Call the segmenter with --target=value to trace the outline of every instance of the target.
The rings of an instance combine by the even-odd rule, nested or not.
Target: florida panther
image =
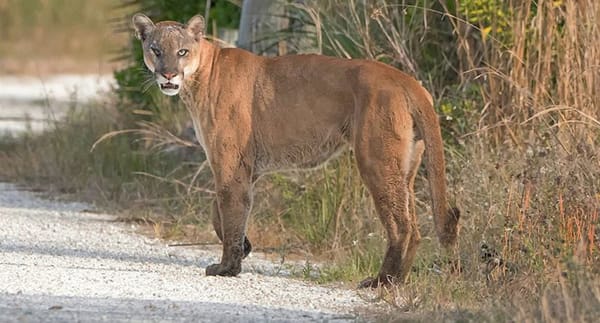
[[[316,167],[346,147],[353,149],[360,175],[374,199],[376,210],[387,232],[387,249],[379,274],[362,282],[362,286],[369,287],[404,281],[409,273],[420,239],[412,194],[414,178],[424,149],[436,232],[442,246],[452,246],[457,238],[459,211],[448,206],[445,179],[445,165],[440,127],[431,96],[416,80],[400,71],[382,63],[357,59],[343,59],[318,55],[293,55],[269,58],[255,55],[242,49],[231,48],[223,49],[204,39],[205,22],[201,16],[192,17],[186,24],[169,21],[154,23],[146,16],[138,14],[133,17],[133,25],[142,44],[145,64],[154,75],[161,91],[167,95],[180,95],[192,119],[198,139],[206,153],[215,181],[217,195],[213,226],[223,245],[222,262],[206,267],[206,275],[234,276],[240,273],[242,259],[251,251],[251,245],[245,234],[248,216],[252,206],[252,186],[262,174],[279,170]]]

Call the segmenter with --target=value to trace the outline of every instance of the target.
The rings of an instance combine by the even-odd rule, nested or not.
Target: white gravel
[[[112,215],[88,213],[90,206],[79,203],[63,203],[41,199],[10,184],[0,183],[0,321],[27,322],[101,321],[105,322],[132,321],[154,322],[179,321],[209,322],[272,321],[282,322],[293,321],[343,322],[366,319],[357,314],[383,310],[384,305],[372,300],[376,297],[370,292],[325,287],[286,277],[278,264],[271,263],[254,254],[245,261],[243,273],[237,278],[208,277],[204,275],[204,268],[218,259],[220,252],[218,248],[202,250],[198,248],[168,247],[165,242],[136,234],[137,227],[116,222]]]

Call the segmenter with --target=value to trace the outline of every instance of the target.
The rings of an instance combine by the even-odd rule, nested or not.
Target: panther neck
[[[202,53],[198,60],[198,67],[193,74],[186,78],[182,89],[181,96],[185,103],[192,102],[203,102],[208,99],[210,92],[209,90],[212,78],[214,80],[215,66],[215,62],[219,55],[220,49],[218,46],[206,40],[202,39],[198,44],[198,51]]]

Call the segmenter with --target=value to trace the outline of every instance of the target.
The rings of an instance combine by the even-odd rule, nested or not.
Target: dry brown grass
[[[432,236],[431,219],[424,219],[420,225],[426,236],[409,283],[385,297],[405,310],[417,311],[442,310],[445,314],[461,308],[476,316],[465,316],[469,320],[566,321],[588,321],[600,312],[597,282],[600,276],[600,177],[599,147],[600,141],[600,32],[600,4],[590,0],[541,1],[537,4],[529,1],[497,2],[497,6],[506,11],[508,29],[482,32],[486,26],[469,24],[469,18],[446,11],[444,15],[454,29],[460,86],[440,89],[419,66],[421,50],[416,44],[422,37],[427,38],[427,23],[439,18],[439,9],[421,7],[393,1],[374,1],[365,6],[342,6],[339,0],[312,3],[307,16],[316,21],[318,45],[323,50],[345,57],[357,56],[388,61],[423,80],[443,105],[455,105],[457,110],[473,108],[473,112],[463,114],[468,120],[444,121],[446,128],[466,130],[455,134],[455,146],[448,148],[450,186],[456,204],[463,209],[462,228],[457,255],[449,257],[437,251],[437,243],[426,238]],[[428,214],[428,198],[422,180],[417,183],[419,214]],[[420,29],[398,17],[397,12],[407,12],[413,24],[419,15],[428,16],[418,22],[424,26]],[[477,88],[474,108],[472,94],[466,94],[464,89]],[[446,262],[452,258],[460,263],[460,270]],[[479,314],[487,309],[497,318]],[[465,126],[458,127],[451,123],[467,121]],[[450,93],[453,97],[450,102],[443,96]],[[515,308],[519,315],[507,316]],[[552,309],[557,303],[561,310]]]

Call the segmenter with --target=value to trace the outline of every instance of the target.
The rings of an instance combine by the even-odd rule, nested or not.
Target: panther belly
[[[308,146],[309,145],[293,146],[289,146],[284,152],[277,155],[269,154],[260,154],[256,164],[257,175],[260,175],[273,172],[301,170],[309,170],[318,168],[330,160],[338,156],[348,148],[348,144],[342,140],[335,142],[329,142],[325,144]]]

